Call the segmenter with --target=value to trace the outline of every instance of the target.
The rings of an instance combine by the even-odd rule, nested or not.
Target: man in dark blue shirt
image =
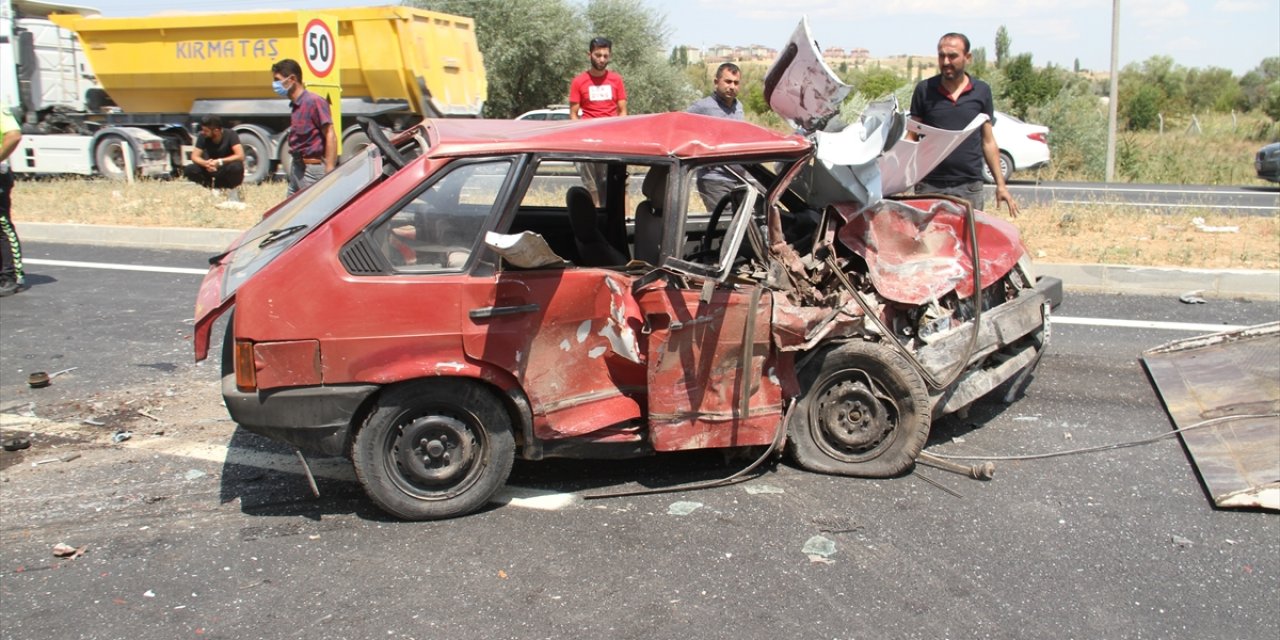
[[[980,114],[986,114],[989,120],[981,126],[981,138],[970,136],[916,186],[916,193],[940,193],[968,200],[975,209],[983,209],[985,202],[983,187],[982,165],[985,161],[995,179],[996,209],[1002,201],[1007,204],[1011,218],[1017,216],[1018,208],[1004,181],[999,162],[999,154],[990,119],[994,116],[993,98],[989,85],[968,75],[964,69],[972,59],[968,37],[957,33],[948,33],[941,38],[937,46],[939,74],[917,84],[910,107],[911,117],[931,127],[948,130],[961,130]],[[915,132],[908,132],[909,139],[917,139]]]

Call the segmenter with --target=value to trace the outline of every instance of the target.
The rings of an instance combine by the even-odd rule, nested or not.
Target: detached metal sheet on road
[[[1172,342],[1145,352],[1142,358],[1177,428],[1188,429],[1180,434],[1199,471],[1204,484],[1218,506],[1280,510],[1280,321],[1239,330]]]

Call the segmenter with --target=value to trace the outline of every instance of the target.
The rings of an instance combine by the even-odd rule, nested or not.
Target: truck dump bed
[[[100,83],[120,108],[133,113],[188,113],[197,100],[279,100],[271,91],[270,65],[283,57],[303,61],[298,11],[268,11],[260,12],[200,13],[124,18],[54,14],[50,20],[77,33]],[[406,110],[421,117],[478,116],[486,96],[486,83],[472,19],[406,7],[364,7],[305,12],[329,14],[338,20],[338,55],[344,104],[352,99],[406,103]]]

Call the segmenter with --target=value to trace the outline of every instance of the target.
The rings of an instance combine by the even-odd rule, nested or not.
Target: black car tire
[[[432,520],[463,515],[481,508],[505,483],[513,466],[515,448],[511,422],[499,397],[480,384],[463,380],[434,380],[403,383],[384,392],[356,437],[352,455],[357,477],[372,500],[388,513],[406,520]]]
[[[880,343],[854,341],[828,349],[814,356],[798,374],[802,396],[788,418],[788,451],[794,462],[803,468],[822,473],[863,477],[893,477],[910,469],[927,440],[931,421],[929,396],[922,378],[898,352]]]

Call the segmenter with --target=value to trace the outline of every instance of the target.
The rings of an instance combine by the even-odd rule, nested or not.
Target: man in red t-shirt
[[[589,44],[590,68],[574,78],[570,85],[569,106],[571,120],[627,115],[627,104],[625,87],[622,77],[617,73],[607,69],[611,56],[612,43],[608,38],[596,37]]]

